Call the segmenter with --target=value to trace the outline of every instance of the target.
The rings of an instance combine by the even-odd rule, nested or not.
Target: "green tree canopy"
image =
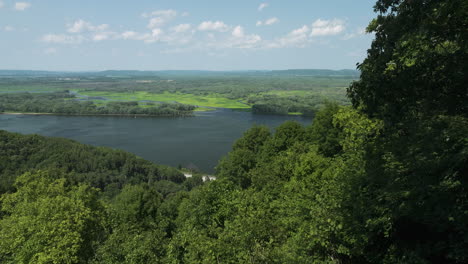
[[[68,186],[64,177],[51,177],[47,171],[39,171],[35,173],[27,173],[17,178],[16,183],[17,192],[9,194],[2,194],[1,199],[1,211],[3,216],[0,222],[0,263],[83,263],[93,257],[95,244],[100,239],[103,229],[101,224],[103,207],[98,200],[97,190],[86,185]]]
[[[468,116],[468,89],[466,75],[468,69],[468,2],[464,0],[418,0],[414,1],[390,0],[378,0],[374,10],[380,14],[369,24],[367,31],[375,34],[375,38],[368,52],[368,56],[358,67],[361,72],[361,78],[347,90],[354,106],[359,108],[371,115],[378,116],[387,120],[397,121],[406,116],[443,114]]]

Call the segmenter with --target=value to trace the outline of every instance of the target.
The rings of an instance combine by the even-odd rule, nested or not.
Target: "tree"
[[[35,173],[26,173],[16,179],[17,192],[9,194],[3,194],[1,198],[2,206],[1,210],[4,215],[0,222],[0,262],[5,263],[84,263],[94,255],[94,246],[100,239],[103,229],[101,224],[103,207],[98,200],[98,191],[86,185],[69,186],[63,177],[53,177],[46,171],[39,171]]]
[[[165,232],[158,227],[156,219],[157,213],[163,197],[155,189],[146,184],[138,185],[126,185],[118,195],[113,199],[108,208],[108,222],[107,227],[109,235],[106,240],[98,249],[95,259],[95,263],[161,263],[164,253]]]
[[[330,157],[335,155],[342,151],[342,147],[339,143],[340,139],[340,134],[341,130],[333,125],[333,121],[334,115],[339,111],[341,107],[335,103],[331,103],[327,102],[324,108],[319,111],[316,115],[312,124],[307,130],[310,140],[317,144],[319,152],[325,156]]]
[[[397,0],[378,0],[374,10],[380,14],[369,25],[366,31],[375,33],[375,38],[368,52],[368,56],[358,67],[361,72],[360,80],[353,83],[348,90],[353,105],[371,116],[377,116],[393,123],[397,122],[405,117],[412,116],[445,114],[468,116],[468,87],[466,83],[466,74],[468,70],[468,22],[468,2],[464,0],[452,0],[448,1],[434,0],[405,1]]]
[[[398,0],[378,0],[375,7],[378,17],[369,24],[368,31],[376,34],[367,58],[358,67],[361,71],[361,79],[350,86],[348,93],[355,107],[371,117],[378,117],[384,121],[383,131],[374,144],[365,144],[365,176],[351,183],[350,192],[354,193],[352,217],[357,222],[365,220],[365,230],[355,229],[354,234],[366,234],[362,250],[366,260],[371,263],[464,263],[468,261],[466,233],[468,233],[465,220],[468,216],[467,178],[468,144],[466,138],[468,127],[468,92],[466,84],[468,68],[468,30],[468,2],[464,0],[441,1],[437,0],[404,1]]]

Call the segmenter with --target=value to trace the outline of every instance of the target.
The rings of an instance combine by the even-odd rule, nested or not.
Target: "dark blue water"
[[[287,120],[295,120],[305,125],[310,124],[312,119],[298,116],[254,115],[248,112],[235,112],[228,110],[219,110],[214,112],[200,113],[194,117],[178,118],[144,118],[108,117],[44,116],[18,115],[0,115],[0,130],[4,130],[26,134],[38,134],[46,136],[69,138],[87,144],[110,147],[127,151],[159,164],[163,164],[173,166],[193,164],[203,171],[212,173],[220,158],[229,152],[234,141],[240,137],[249,128],[254,124],[261,124],[274,128]]]

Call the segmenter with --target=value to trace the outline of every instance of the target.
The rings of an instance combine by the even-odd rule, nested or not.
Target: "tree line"
[[[163,103],[161,104],[151,104],[141,105],[137,102],[107,102],[99,105],[92,101],[80,101],[75,95],[71,94],[67,91],[62,92],[42,93],[10,93],[0,95],[0,112],[42,113],[48,113],[68,115],[131,115],[154,116],[191,116],[195,107],[191,105]]]

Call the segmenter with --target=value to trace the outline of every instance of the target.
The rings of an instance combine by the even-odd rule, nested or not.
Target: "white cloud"
[[[366,32],[365,28],[358,28],[353,32],[351,32],[344,35],[342,39],[344,40],[348,40],[353,38],[361,36],[366,34]]]
[[[3,28],[4,30],[5,31],[10,32],[15,30],[15,28],[11,26],[8,25]]]
[[[190,15],[189,12],[184,12],[181,14],[182,17],[186,17]]]
[[[261,3],[258,8],[258,11],[261,11],[270,5],[267,3]]]
[[[19,11],[23,11],[32,6],[30,5],[32,4],[25,2],[16,2],[14,8],[15,10]]]
[[[228,43],[230,43],[230,47],[235,48],[246,49],[250,49],[259,47],[260,43],[261,43],[262,39],[259,35],[253,34],[251,35],[245,35],[234,37],[236,38]]]
[[[180,25],[173,27],[167,32],[166,32],[160,28],[156,28],[152,29],[150,33],[141,33],[133,31],[126,31],[117,35],[114,39],[132,40],[136,40],[143,41],[146,43],[157,43],[155,42],[165,43],[171,45],[180,45],[189,43],[192,39],[194,31],[191,31],[191,25],[187,24],[180,24]]]
[[[294,30],[285,36],[275,40],[265,45],[266,48],[282,48],[291,46],[300,47],[305,47],[305,46],[309,41],[308,37],[308,33],[311,29],[307,26],[305,25],[302,27]]]
[[[152,43],[157,42],[162,40],[162,37],[164,33],[162,29],[156,28],[154,29],[152,29],[151,33],[148,34],[148,33],[141,35],[140,39],[144,41],[146,43]]]
[[[126,31],[122,33],[121,34],[121,38],[126,39],[124,40],[129,39],[136,39],[139,34],[137,32],[133,31]]]
[[[153,37],[158,38],[163,34],[163,31],[160,29],[153,29],[151,34],[152,34]]]
[[[179,24],[179,25],[172,27],[171,30],[176,33],[183,33],[189,31],[191,29],[191,25],[189,24]]]
[[[103,24],[95,26],[90,23],[85,21],[81,19],[79,19],[72,24],[68,24],[67,27],[67,31],[70,33],[80,33],[89,31],[90,32],[97,32],[107,30],[109,26],[107,24]]]
[[[153,40],[152,34],[148,33],[141,33],[133,31],[126,31],[122,33],[116,38],[118,38],[126,40],[138,40],[148,42],[153,42],[157,40]]]
[[[240,26],[236,26],[232,32],[232,36],[237,37],[235,38],[240,38],[244,36],[244,29]]]
[[[101,41],[109,39],[110,35],[109,33],[96,33],[98,34],[94,34],[92,39],[94,40],[92,41]]]
[[[4,7],[4,2],[2,1],[0,1],[0,8]]]
[[[274,17],[270,18],[264,21],[257,21],[256,26],[263,26],[261,25],[269,26],[275,24],[279,22],[279,19],[277,17]]]
[[[246,35],[242,26],[236,26],[231,33],[232,37],[226,44],[226,47],[234,48],[247,49],[258,47],[262,40],[263,39],[259,36],[254,34],[250,35]]]
[[[74,35],[56,34],[46,34],[48,35],[44,35],[41,39],[41,41],[48,43],[68,44],[79,44],[86,40],[86,38],[81,35]]]
[[[264,22],[264,25],[272,25],[279,22],[279,19],[275,17],[268,19]]]
[[[48,48],[44,50],[44,54],[48,55],[52,55],[57,53],[57,49],[53,48]]]
[[[159,27],[164,25],[167,21],[165,18],[161,17],[150,18],[148,25],[146,26],[151,29],[154,28]]]
[[[344,31],[345,30],[345,26],[343,21],[338,19],[328,20],[317,19],[312,25],[311,37],[312,36],[321,36],[336,35]]]
[[[227,26],[224,22],[220,21],[212,22],[214,21],[204,21],[198,26],[198,30],[203,31],[212,31],[225,32],[229,30],[229,26]]]
[[[305,25],[302,27],[294,30],[289,34],[292,35],[296,35],[294,36],[301,35],[302,35],[308,32],[309,30],[309,28]]]

